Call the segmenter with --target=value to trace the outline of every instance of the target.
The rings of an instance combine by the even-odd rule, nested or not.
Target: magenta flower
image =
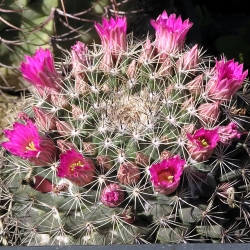
[[[57,176],[68,179],[69,180],[73,183],[79,186],[83,186],[88,184],[93,181],[95,173],[95,168],[94,164],[92,160],[88,158],[86,158],[80,153],[74,149],[69,149],[71,150],[68,150],[64,153],[60,155],[60,164],[57,170]]]
[[[33,57],[25,55],[26,62],[22,62],[20,67],[20,71],[22,72],[24,79],[25,79],[30,83],[37,88],[40,93],[43,93],[44,87],[51,88],[56,90],[60,90],[60,82],[58,74],[55,68],[53,56],[50,50],[41,48],[37,50],[36,50],[35,54]]]
[[[167,58],[167,54],[183,48],[187,32],[191,27],[193,24],[187,19],[183,22],[180,16],[177,19],[175,14],[170,14],[172,15],[168,16],[165,10],[156,20],[151,20],[151,25],[155,28],[156,32],[155,47],[157,48],[157,52],[163,55],[161,55],[161,59],[165,59]]]
[[[103,18],[102,21],[102,25],[97,23],[95,25],[96,30],[98,33],[101,39],[102,45],[105,52],[109,54],[111,53],[114,58],[116,58],[120,51],[126,51],[127,47],[126,35],[127,29],[127,22],[126,17],[115,17],[117,18],[112,18],[108,21],[107,19]]]
[[[167,160],[165,159],[158,163],[152,165],[149,169],[152,184],[153,184],[155,191],[166,195],[170,194],[175,191],[178,187],[185,163],[186,163],[185,160],[181,159],[180,156],[176,155],[176,156],[172,157]]]
[[[238,131],[238,127],[236,123],[231,122],[226,126],[219,126],[218,128],[218,132],[220,139],[221,143],[228,144],[230,144],[232,140],[232,139],[236,138],[240,138],[241,137],[241,133]]]
[[[30,161],[37,165],[43,165],[47,163],[53,163],[56,157],[57,149],[53,141],[49,138],[40,135],[35,124],[29,119],[26,124],[15,122],[13,125],[13,130],[6,129],[4,132],[5,136],[10,140],[0,144],[11,153],[22,158]]]
[[[106,186],[103,190],[101,194],[101,202],[106,206],[111,207],[115,207],[119,205],[124,199],[124,192],[121,188],[119,184],[113,183],[111,184]]]
[[[195,131],[194,135],[188,134],[187,135],[187,140],[188,138],[187,147],[188,151],[190,154],[191,158],[199,162],[207,160],[212,154],[214,149],[217,145],[217,144],[220,140],[220,138],[218,134],[218,129],[208,130],[203,128],[199,128],[201,129]]]
[[[216,65],[214,69],[215,70],[215,74],[213,78],[209,80],[206,87],[208,94],[209,97],[214,100],[229,100],[237,91],[242,85],[248,73],[248,70],[247,70],[243,72],[243,64],[239,64],[233,60],[226,61],[225,57],[222,60],[218,61],[216,59]]]

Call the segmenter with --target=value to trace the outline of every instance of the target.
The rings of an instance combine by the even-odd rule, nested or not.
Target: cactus
[[[157,19],[150,22],[156,31],[155,39],[146,38],[143,42],[133,38],[131,34],[126,35],[126,17],[116,17],[94,26],[101,39],[101,44],[86,45],[78,41],[62,60],[55,61],[49,49],[38,49],[34,56],[27,56],[20,67],[23,77],[30,83],[31,95],[26,97],[22,112],[14,115],[9,128],[4,130],[7,139],[2,143],[1,194],[2,245],[78,245],[127,244],[210,242],[249,242],[249,143],[249,83],[247,79],[247,70],[243,71],[243,65],[225,58],[217,59],[205,56],[197,44],[190,48],[185,43],[185,38],[192,24],[188,19],[183,21],[174,14],[163,12]]]

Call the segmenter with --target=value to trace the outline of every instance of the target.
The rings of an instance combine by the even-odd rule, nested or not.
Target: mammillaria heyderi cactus
[[[243,65],[223,57],[219,60],[204,56],[196,44],[190,49],[185,44],[185,37],[192,24],[189,20],[182,21],[181,17],[164,12],[157,19],[150,22],[156,30],[156,37],[153,42],[149,38],[135,43],[130,35],[126,37],[126,18],[118,16],[95,26],[103,44],[87,46],[78,41],[63,62],[55,63],[51,51],[41,48],[32,56],[27,56],[20,69],[25,79],[31,83],[31,94],[26,100],[23,112],[18,114],[12,128],[4,130],[7,140],[2,145],[5,155],[5,164],[1,170],[1,206],[3,230],[2,238],[5,245],[122,244],[210,242],[249,242],[249,184],[250,180],[249,159],[249,119],[247,107],[249,103],[249,84],[246,79],[248,71],[243,71]]]

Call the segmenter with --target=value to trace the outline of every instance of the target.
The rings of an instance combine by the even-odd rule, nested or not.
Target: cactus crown
[[[25,79],[31,83],[31,94],[12,128],[4,131],[8,140],[1,144],[7,150],[1,176],[3,221],[4,227],[3,242],[10,245],[87,244],[140,244],[154,242],[168,243],[205,242],[229,242],[246,241],[249,228],[249,219],[246,205],[249,195],[248,130],[249,119],[246,107],[249,101],[247,71],[243,71],[243,65],[223,57],[220,61],[205,57],[196,44],[190,49],[185,44],[185,37],[192,24],[189,20],[182,21],[180,16],[163,14],[151,22],[156,31],[156,40],[133,41],[132,35],[126,35],[126,19],[119,17],[95,25],[103,43],[87,46],[79,41],[74,45],[63,63],[55,63],[50,50],[39,49],[33,57],[27,56],[20,69]]]

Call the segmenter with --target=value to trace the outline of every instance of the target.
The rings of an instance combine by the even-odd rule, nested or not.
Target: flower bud
[[[131,224],[135,222],[137,218],[135,211],[134,212],[134,207],[132,206],[128,206],[125,210],[123,214],[123,220],[127,223]]]
[[[49,113],[37,107],[33,107],[33,109],[35,116],[36,124],[40,130],[45,131],[55,130],[56,128],[56,121],[58,121],[58,120],[55,115]]]
[[[96,149],[95,145],[91,142],[83,142],[83,146],[84,150],[85,153],[91,155],[95,155],[97,150]]]
[[[196,44],[189,50],[177,61],[176,65],[179,70],[190,70],[196,67],[198,63],[198,45]]]
[[[196,129],[194,124],[187,124],[189,125],[184,125],[181,129],[181,134],[183,138],[186,138],[187,136],[187,134],[192,134],[194,133]]]
[[[202,124],[203,123],[205,125],[209,125],[214,126],[215,124],[218,120],[220,113],[220,104],[219,102],[216,102],[212,103],[204,103],[199,106],[197,110],[198,114],[198,117]]]
[[[135,78],[136,68],[136,60],[132,60],[132,61],[129,65],[126,71],[126,73],[129,79],[133,79]]]
[[[144,45],[143,43],[143,47],[139,57],[138,62],[141,64],[147,64],[149,60],[150,61],[154,56],[153,49],[151,43],[149,39],[146,39],[146,41]]]
[[[72,118],[75,120],[79,119],[83,114],[83,112],[81,108],[80,107],[73,104],[71,105],[72,107]]]
[[[117,175],[119,182],[122,184],[128,185],[132,185],[136,183],[140,180],[140,171],[136,163],[132,162],[125,162],[121,165],[120,166]]]
[[[67,151],[68,150],[72,149],[76,149],[73,143],[72,143],[68,141],[59,139],[58,141],[57,139],[57,145],[61,153],[63,153]]]
[[[20,114],[19,112],[17,116],[19,120],[21,120],[26,123],[29,119],[30,121],[30,117],[24,112],[20,112]]]
[[[51,96],[51,103],[56,107],[62,108],[66,108],[69,104],[67,100],[64,96],[64,95],[59,92],[55,91],[51,91],[50,98]]]
[[[138,165],[144,166],[148,166],[150,162],[150,160],[148,156],[140,152],[137,152],[136,154],[135,163]]]
[[[203,90],[203,77],[204,77],[201,73],[201,75],[196,76],[193,80],[186,84],[186,86],[191,94],[195,96],[198,95],[200,95]]]
[[[111,158],[107,155],[99,155],[96,157],[97,163],[98,165],[103,168],[107,171],[111,169],[112,165],[112,163]]]
[[[71,135],[72,131],[74,130],[73,128],[68,122],[64,121],[57,121],[56,124],[57,129],[59,134],[63,136],[67,136]]]
[[[238,127],[236,123],[231,122],[226,126],[219,126],[218,128],[218,132],[220,139],[221,143],[228,144],[230,144],[234,138],[239,138],[241,137],[241,133],[238,131]]]
[[[44,192],[42,193],[47,193],[53,191],[53,184],[47,179],[41,176],[37,176],[39,175],[35,176],[34,176],[29,184],[30,184],[31,187],[37,191]]]
[[[106,186],[103,190],[101,194],[101,201],[104,205],[112,208],[113,207],[117,207],[124,199],[124,192],[121,188],[119,184],[114,183]]]
[[[181,109],[187,110],[189,107],[194,106],[195,101],[193,97],[191,95],[191,97],[183,102],[181,106]]]
[[[112,57],[111,53],[107,51],[108,52],[105,52],[102,59],[100,63],[99,70],[106,72],[108,72],[112,69],[113,65]]]
[[[166,160],[171,159],[169,158],[173,157],[173,153],[171,151],[167,150],[163,150],[160,155],[160,159],[161,161],[165,159]]]
[[[171,75],[173,74],[173,69],[172,65],[173,67],[172,61],[168,58],[166,58],[162,63],[159,69],[158,74],[162,76]]]

